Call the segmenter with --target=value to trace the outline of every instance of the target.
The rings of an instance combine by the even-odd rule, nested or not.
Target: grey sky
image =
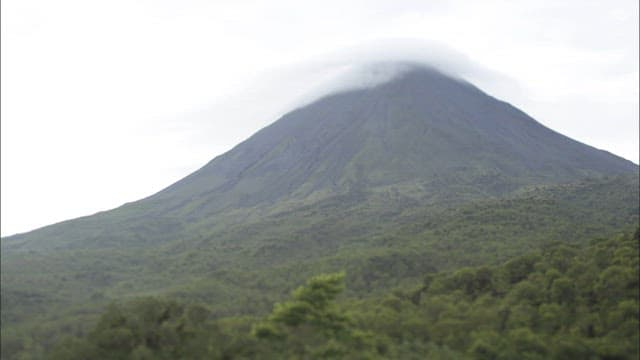
[[[638,0],[596,1],[332,1],[312,2],[286,1],[170,1],[2,0],[2,121],[1,125],[2,175],[2,236],[114,207],[152,194],[194,170],[269,123],[286,110],[327,90],[339,75],[369,60],[409,57],[438,60],[494,96],[509,101],[552,129],[638,163]]]

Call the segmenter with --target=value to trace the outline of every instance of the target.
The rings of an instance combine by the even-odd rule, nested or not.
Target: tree
[[[292,300],[282,303],[276,304],[272,313],[266,320],[256,325],[253,331],[255,336],[268,342],[272,351],[283,354],[287,353],[288,357],[300,357],[311,356],[315,358],[338,358],[345,357],[352,353],[361,355],[374,350],[369,334],[354,329],[350,318],[336,307],[334,300],[344,289],[344,273],[335,273],[316,276],[310,279],[305,286],[300,287],[294,291]]]
[[[67,359],[82,358],[121,359],[125,358],[144,359],[171,359],[183,357],[195,338],[205,333],[201,325],[208,315],[208,311],[202,307],[195,305],[187,306],[168,300],[164,300],[151,297],[135,299],[129,303],[123,305],[113,304],[109,306],[87,338],[80,341],[71,338],[60,344],[55,351],[53,358]],[[206,357],[204,353],[197,357],[188,356],[192,358]]]

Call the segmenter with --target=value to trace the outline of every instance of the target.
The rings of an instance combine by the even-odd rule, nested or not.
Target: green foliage
[[[194,342],[205,330],[205,324],[209,312],[200,306],[187,306],[171,301],[162,300],[150,297],[137,299],[125,305],[111,304],[100,318],[94,329],[89,333],[85,341],[69,338],[61,342],[52,355],[52,359],[85,359],[89,358],[112,359],[174,359],[189,353]]]
[[[366,358],[375,354],[376,349],[369,333],[353,328],[352,323],[348,316],[334,305],[335,297],[343,291],[345,274],[340,273],[315,276],[304,285],[294,291],[292,300],[276,305],[271,315],[264,321],[254,327],[253,334],[259,338],[267,341],[272,350],[277,349],[275,358],[282,357],[284,352],[286,358]]]
[[[153,298],[144,298],[109,306],[93,329],[83,338],[69,337],[61,341],[50,356],[54,359],[167,359],[178,358],[201,359],[472,359],[636,359],[640,353],[638,346],[640,321],[637,283],[630,280],[638,275],[638,258],[630,256],[629,249],[638,255],[638,240],[627,234],[608,239],[598,240],[585,247],[554,244],[538,252],[513,259],[501,265],[465,268],[451,272],[429,273],[425,283],[417,288],[405,288],[360,300],[343,297],[345,273],[337,273],[315,276],[292,292],[291,299],[276,304],[270,314],[262,318],[245,318],[239,317],[213,318],[206,308]],[[614,289],[615,298],[605,298],[598,294],[605,289]],[[560,266],[553,254],[568,254]],[[601,256],[603,251],[614,255],[607,258]],[[422,294],[417,301],[416,292]]]
[[[418,198],[425,194],[410,185],[405,189],[394,187],[361,193],[358,201],[348,197],[327,199],[313,206],[295,207],[261,217],[248,217],[239,223],[226,219],[218,227],[192,226],[185,237],[158,243],[151,247],[123,243],[121,248],[65,248],[43,251],[14,249],[3,239],[1,257],[2,332],[3,358],[11,359],[21,354],[49,353],[54,343],[66,337],[86,334],[108,304],[114,300],[148,296],[157,296],[188,303],[206,303],[214,317],[263,316],[271,311],[274,303],[283,302],[293,286],[316,274],[347,270],[345,299],[385,298],[389,309],[404,306],[405,302],[418,305],[430,294],[419,289],[424,287],[435,293],[455,295],[468,301],[497,298],[516,305],[501,310],[512,315],[504,321],[504,328],[515,329],[516,325],[534,320],[542,325],[541,316],[532,310],[548,302],[576,308],[610,302],[609,307],[637,292],[638,281],[629,270],[638,264],[637,253],[632,246],[614,247],[603,241],[594,241],[592,259],[581,263],[571,261],[580,254],[578,248],[621,229],[628,229],[638,223],[638,178],[622,176],[563,185],[533,188],[499,198],[475,198],[465,203],[432,203],[405,195],[415,190]],[[604,330],[605,318],[584,317],[575,332],[598,334]],[[408,317],[404,321],[426,337],[427,327],[415,325],[419,321]],[[387,295],[396,288],[404,289],[402,298]],[[459,271],[456,276],[441,276],[442,271]],[[573,281],[573,287],[561,286],[567,279]],[[455,328],[457,319],[442,327]],[[568,326],[549,323],[548,328]]]

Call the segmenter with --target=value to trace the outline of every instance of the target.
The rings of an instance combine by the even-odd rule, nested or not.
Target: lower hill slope
[[[595,237],[604,236],[637,226],[639,215],[639,176],[629,175],[585,180],[561,185],[534,186],[505,197],[479,197],[461,203],[437,202],[426,205],[415,200],[406,189],[391,188],[323,200],[315,206],[301,206],[292,211],[283,211],[235,225],[231,223],[215,228],[192,226],[188,237],[168,240],[154,247],[114,248],[64,248],[42,250],[4,248],[2,254],[2,339],[17,339],[49,349],[59,334],[84,332],[108,302],[139,296],[161,295],[184,301],[207,303],[214,316],[264,314],[297,284],[318,273],[346,270],[349,289],[345,294],[351,298],[367,298],[384,292],[398,285],[409,286],[421,282],[425,273],[457,269],[464,266],[497,264],[518,255],[539,249],[554,242],[581,245]]]
[[[146,297],[113,304],[106,309],[97,323],[86,332],[66,336],[56,343],[47,358],[68,360],[94,358],[105,359],[141,358],[166,359],[283,359],[287,358],[376,359],[563,359],[637,359],[640,354],[639,275],[640,227],[633,233],[620,234],[606,239],[594,239],[579,246],[552,242],[538,249],[496,265],[463,268],[452,271],[427,272],[419,271],[421,280],[413,286],[400,286],[364,299],[345,298],[339,294],[353,282],[342,273],[315,276],[294,291],[290,298],[277,304],[263,316],[213,316],[206,304],[190,304],[162,298]],[[13,334],[2,348],[3,358],[25,353],[38,356],[38,350],[25,348]]]

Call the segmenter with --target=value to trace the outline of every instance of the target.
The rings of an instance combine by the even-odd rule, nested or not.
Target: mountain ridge
[[[206,179],[209,189],[216,186],[221,180],[220,190],[227,193],[232,187],[250,188],[251,184],[242,183],[248,175],[261,176],[273,171],[280,177],[272,181],[284,181],[292,175],[290,169],[307,168],[309,164],[316,166],[310,173],[294,174],[298,181],[289,181],[289,188],[277,189],[277,193],[303,192],[309,188],[343,186],[350,180],[358,181],[358,170],[346,168],[345,162],[360,154],[361,147],[371,147],[379,155],[388,152],[396,154],[389,159],[373,160],[382,163],[386,160],[401,162],[400,157],[413,155],[406,147],[398,146],[398,139],[388,139],[384,136],[390,132],[388,119],[376,115],[393,105],[383,103],[395,94],[400,94],[396,102],[409,97],[406,90],[426,92],[424,98],[431,100],[429,105],[438,102],[463,109],[461,114],[449,117],[450,122],[458,126],[474,125],[472,121],[463,122],[465,116],[479,120],[482,116],[474,116],[466,108],[486,106],[493,99],[471,85],[447,77],[430,69],[413,70],[403,73],[400,77],[372,88],[353,90],[326,96],[309,105],[292,111],[224,154],[217,157],[193,174],[151,197],[161,198],[172,191],[178,191],[184,182],[193,187],[199,176]],[[572,143],[566,156],[574,156],[570,160],[578,163],[576,167],[582,166],[584,172],[611,172],[615,173],[634,170],[635,165],[615,156],[616,168],[608,168],[586,163],[584,154],[575,154],[575,146],[579,143],[564,137]],[[544,127],[512,106],[501,102],[516,120],[523,120],[527,126],[536,126],[551,136],[558,134]],[[514,128],[501,129],[493,123],[476,121],[475,132],[502,132],[508,135],[514,135]],[[472,98],[475,104],[469,104],[469,98],[445,100],[442,95],[465,90],[481,95],[481,99]],[[446,153],[457,146],[471,155],[476,149],[459,141],[455,144],[429,144],[430,152],[438,145],[443,148],[442,153]],[[431,126],[419,130],[439,132],[443,136],[452,136],[451,130]],[[607,159],[608,155],[590,147],[590,156]],[[393,182],[369,176],[367,180],[375,185]],[[517,142],[524,139],[513,139],[510,143],[497,145],[517,149]],[[313,179],[311,184],[305,183],[314,173],[323,173],[321,179]],[[410,116],[398,114],[392,118],[398,124],[400,118],[411,121]],[[423,165],[426,159],[410,159],[406,161]],[[374,165],[372,169],[362,169],[359,173],[375,173],[377,169]],[[410,135],[419,123],[410,125],[405,135]],[[317,164],[318,159],[331,159],[332,164]],[[416,82],[432,82],[428,88],[418,86]],[[532,170],[539,170],[544,167],[537,161]],[[443,106],[434,106],[435,111],[444,111]],[[419,171],[411,175],[418,177],[425,174]],[[289,161],[297,162],[294,166],[286,167]],[[336,176],[342,173],[347,172],[347,178]],[[280,156],[276,159],[268,158],[275,153]],[[422,139],[408,138],[418,143]],[[397,154],[399,149],[407,154]],[[406,170],[412,166],[404,166],[402,170]],[[401,105],[416,106],[410,103]],[[387,111],[400,111],[395,108]],[[391,171],[384,169],[388,175]],[[446,87],[454,87],[453,91]],[[435,157],[428,161],[436,161]]]

